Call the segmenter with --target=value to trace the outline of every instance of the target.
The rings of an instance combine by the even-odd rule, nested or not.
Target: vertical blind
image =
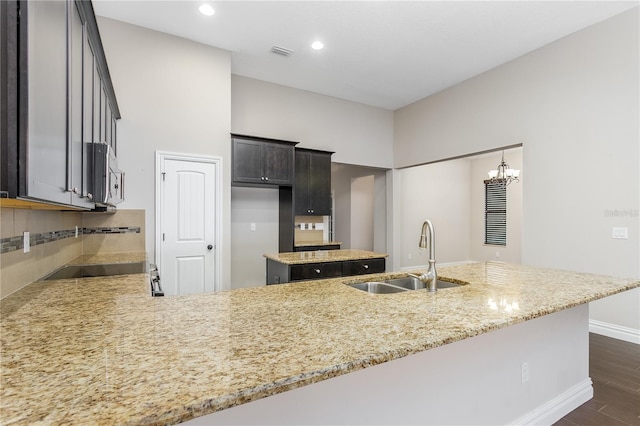
[[[485,244],[506,246],[506,185],[501,182],[497,182],[485,181]]]

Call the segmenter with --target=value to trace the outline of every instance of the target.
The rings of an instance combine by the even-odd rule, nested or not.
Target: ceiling
[[[92,0],[96,14],[179,36],[230,51],[232,73],[391,110],[395,110],[502,64],[581,29],[639,5],[638,1],[196,1],[130,1]],[[214,6],[215,14],[208,17],[198,13],[198,7],[205,2]],[[273,45],[293,50],[287,58],[270,52]],[[311,42],[321,40],[326,47],[318,51],[311,49]]]

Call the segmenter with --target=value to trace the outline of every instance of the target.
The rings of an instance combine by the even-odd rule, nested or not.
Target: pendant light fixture
[[[510,168],[510,166],[505,162],[504,157],[504,152],[503,150],[501,163],[497,167],[497,168],[488,172],[489,178],[492,183],[501,183],[507,186],[513,182],[519,182],[519,178],[520,170]]]

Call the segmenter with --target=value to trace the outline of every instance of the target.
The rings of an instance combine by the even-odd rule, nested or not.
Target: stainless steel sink
[[[407,289],[399,287],[382,282],[365,282],[361,283],[347,284],[354,288],[365,291],[369,293],[378,294],[388,294],[402,292],[407,291]]]
[[[414,277],[408,276],[408,277],[386,280],[385,283],[400,287],[405,289],[412,290],[426,289],[425,283]],[[438,279],[436,284],[436,288],[439,289],[459,287],[461,284],[445,281]]]
[[[91,265],[67,265],[55,271],[42,279],[43,280],[49,280],[66,279],[92,277],[145,273],[146,271],[146,262],[133,262],[131,263],[97,264]]]

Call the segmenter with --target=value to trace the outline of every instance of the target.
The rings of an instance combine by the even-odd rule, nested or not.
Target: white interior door
[[[216,203],[218,199],[217,188],[217,162],[160,156],[160,223],[159,244],[160,252],[158,265],[161,279],[161,284],[165,295],[179,295],[216,291],[215,275],[216,253]]]

